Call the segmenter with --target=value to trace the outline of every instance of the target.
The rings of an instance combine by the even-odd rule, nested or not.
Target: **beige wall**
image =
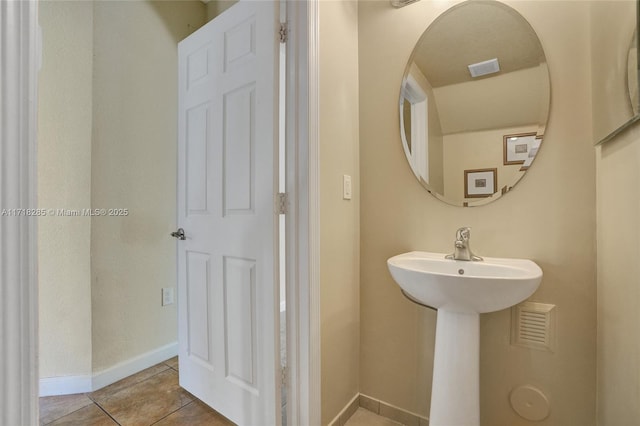
[[[351,1],[321,1],[320,6],[320,146],[320,193],[321,201],[320,220],[321,236],[320,247],[321,267],[320,271],[321,287],[321,335],[322,407],[321,412],[322,424],[328,424],[359,391],[359,336],[360,324],[359,301],[359,240],[360,236],[359,217],[359,170],[358,149],[359,139],[358,116],[358,3]],[[342,200],[342,177],[346,174],[352,176],[353,196],[352,200]]]
[[[177,340],[176,304],[161,307],[161,288],[175,286],[175,242],[168,234],[175,229],[177,102],[177,43],[204,23],[204,5],[198,2],[96,2],[95,7],[93,111],[92,207],[97,208],[129,208],[130,214],[125,217],[98,217],[92,223],[93,370],[99,371]]]
[[[92,208],[128,208],[128,217],[48,217],[41,220],[39,233],[40,305],[40,377],[90,375],[174,341],[177,337],[176,306],[160,307],[161,287],[175,287],[175,242],[167,235],[175,228],[177,85],[177,43],[205,22],[205,6],[200,2],[119,2],[43,2],[39,10],[44,39],[39,108],[39,203],[41,207],[73,209]]]
[[[207,17],[206,15],[207,22],[211,20],[223,12],[239,0],[211,0],[206,5],[206,9]]]
[[[590,119],[589,5],[585,2],[509,1],[535,28],[545,49],[550,71],[552,102],[544,144],[534,165],[513,191],[492,204],[474,209],[448,206],[425,192],[408,169],[400,143],[397,115],[397,95],[406,63],[415,43],[428,24],[454,2],[420,2],[394,10],[388,2],[359,2],[360,135],[361,189],[361,327],[360,388],[363,393],[425,416],[429,409],[435,314],[405,300],[388,273],[385,262],[389,256],[412,250],[451,252],[456,228],[471,225],[474,250],[485,256],[530,258],[539,264],[545,273],[541,287],[530,299],[557,305],[557,349],[555,353],[532,350],[509,345],[510,311],[506,310],[481,316],[481,416],[483,425],[530,425],[510,408],[507,395],[515,386],[529,383],[542,389],[552,403],[551,415],[537,425],[588,426],[595,423],[595,171]]]
[[[598,399],[597,410],[598,426],[631,426],[637,424],[640,413],[640,339],[638,332],[640,321],[640,288],[638,284],[640,247],[638,243],[640,236],[640,197],[638,193],[640,149],[640,128],[636,125],[597,149],[597,168],[598,310],[598,348],[597,355]],[[626,91],[626,64],[624,55],[632,29],[632,15],[621,13],[625,7],[633,6],[633,2],[616,2],[619,9],[603,3],[594,3],[592,11],[593,51],[594,135],[601,136],[606,132],[602,129],[624,119],[624,114],[630,113]],[[602,21],[613,22],[622,19],[622,25],[602,25]]]
[[[640,215],[640,197],[638,193],[640,150],[640,128],[636,126],[598,149],[597,161],[598,169],[598,289],[598,425],[632,426],[637,424],[640,414],[640,338],[638,331],[640,320],[640,287],[638,281],[640,266],[637,260],[640,255],[640,226],[638,222]]]
[[[543,122],[548,118],[549,86],[548,65],[544,63],[537,67],[524,69],[479,80],[439,87],[434,89],[442,124],[442,130],[445,135],[449,134],[527,125],[538,122],[541,117]]]
[[[81,209],[90,207],[91,174],[92,84],[92,58],[93,6],[88,2],[43,1],[39,6],[39,18],[43,33],[42,66],[39,77],[38,146],[38,204],[41,209]],[[40,377],[87,375],[91,373],[91,305],[90,244],[91,222],[89,217],[63,217],[47,216],[38,221],[39,317],[39,347]]]

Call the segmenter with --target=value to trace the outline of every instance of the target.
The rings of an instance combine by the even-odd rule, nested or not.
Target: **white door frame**
[[[400,125],[403,147],[412,169],[418,180],[429,183],[429,173],[428,124],[427,119],[428,99],[427,95],[413,76],[409,73],[403,86],[400,106]],[[411,105],[410,115],[411,125],[410,133],[411,145],[410,149],[407,140],[406,130],[404,125],[405,121],[404,101],[407,100]]]
[[[292,425],[320,425],[321,394],[320,389],[320,290],[319,167],[319,35],[318,31],[319,7],[318,0],[299,1],[287,0],[287,20],[288,32],[287,49],[286,152],[286,191],[289,196],[286,230],[287,268],[287,361],[288,365],[287,386],[288,423]]]
[[[290,400],[288,417],[290,424],[320,425],[320,352],[319,171],[318,0],[299,1],[287,0],[289,33],[287,71],[287,191],[289,195],[289,218],[287,222],[287,255],[290,260],[287,267],[287,304],[289,373],[287,379]],[[37,314],[38,310],[36,223],[34,216],[10,217],[0,217],[0,275],[2,279],[0,290],[0,343],[0,373],[5,382],[0,388],[0,424],[38,424]],[[0,168],[3,172],[0,195],[0,208],[36,208],[37,160],[36,150],[37,110],[37,78],[40,54],[40,34],[37,19],[37,1],[0,2],[1,45],[8,47],[1,52],[0,85],[0,117],[7,117],[7,122],[1,122]]]
[[[38,336],[37,237],[36,218],[25,211],[10,212],[0,217],[0,374],[3,381],[0,387],[0,425],[29,425],[38,424],[38,379],[37,348]],[[0,9],[0,73],[0,209],[36,209],[36,182],[37,78],[40,54],[40,36],[37,18],[37,3],[28,1],[1,1]]]

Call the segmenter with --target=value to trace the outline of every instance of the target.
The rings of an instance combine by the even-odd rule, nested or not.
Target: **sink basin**
[[[409,297],[425,305],[435,308],[452,312],[483,313],[501,310],[517,304],[531,296],[538,287],[542,278],[542,271],[534,262],[524,259],[491,258],[485,257],[483,261],[462,261],[445,259],[445,254],[415,251],[395,256],[387,260],[390,272],[394,279]]]
[[[505,309],[527,299],[538,287],[542,278],[542,270],[532,261],[521,259],[485,258],[481,261],[462,261],[446,259],[445,254],[415,251],[392,257],[387,262],[391,274],[406,295],[416,302],[438,309],[437,317],[431,401],[429,426],[480,426],[479,367],[479,314]]]

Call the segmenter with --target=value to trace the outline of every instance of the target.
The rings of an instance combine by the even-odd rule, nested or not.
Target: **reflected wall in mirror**
[[[607,141],[631,124],[639,119],[638,78],[638,56],[637,52],[638,40],[637,25],[638,1],[618,1],[592,2],[592,53],[593,129],[595,144]]]
[[[549,111],[550,91],[549,74],[543,49],[537,35],[529,24],[517,11],[497,1],[468,1],[452,7],[435,20],[426,30],[418,41],[408,62],[402,82],[399,106],[401,139],[408,162],[415,176],[429,192],[447,203],[459,206],[477,206],[493,201],[512,189],[533,162],[542,141]],[[495,169],[495,191],[470,198],[465,171]]]
[[[633,116],[638,116],[640,108],[638,93],[639,83],[638,79],[639,77],[638,67],[639,69],[637,48],[638,46],[638,38],[637,27],[634,31],[628,52],[627,61],[627,91],[631,105]]]

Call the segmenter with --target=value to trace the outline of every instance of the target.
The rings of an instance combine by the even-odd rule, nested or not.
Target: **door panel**
[[[187,214],[206,214],[208,211],[208,201],[207,180],[208,176],[207,163],[207,146],[209,127],[210,104],[209,103],[197,106],[186,111],[186,133],[185,137],[186,143],[186,153],[185,157],[186,161],[186,169],[187,177],[185,183],[185,187],[187,203],[186,210]]]
[[[255,166],[255,133],[255,85],[251,84],[225,94],[223,103],[224,149],[224,205],[225,215],[240,214],[254,214]]]
[[[278,19],[277,1],[240,1],[179,44],[178,226],[185,228],[186,240],[178,242],[178,296],[180,385],[239,425],[267,425],[280,423],[279,365],[279,310],[277,237],[278,224],[274,201],[277,185]]]
[[[210,256],[205,253],[201,253],[186,251],[186,285],[187,305],[186,309],[188,325],[187,350],[190,355],[198,358],[207,364],[211,364],[211,346],[210,337],[212,334],[210,328],[210,318],[209,313],[211,309],[209,294],[210,280]]]
[[[256,264],[255,260],[224,257],[224,263],[225,321],[226,353],[226,375],[237,384],[254,393],[258,394],[256,373],[257,365],[256,340],[256,328],[255,305],[256,301],[255,286],[255,274]]]

